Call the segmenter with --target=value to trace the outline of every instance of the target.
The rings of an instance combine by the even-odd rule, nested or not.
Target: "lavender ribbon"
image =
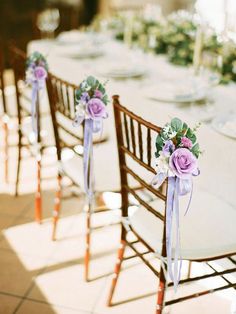
[[[43,79],[32,80],[28,80],[28,83],[31,84],[32,88],[31,101],[31,109],[32,123],[32,127],[33,131],[37,138],[38,124],[37,126],[38,120],[38,114],[36,106],[38,94],[39,90],[44,88],[45,84],[45,78],[41,78]]]
[[[84,182],[84,188],[86,193],[88,197],[89,203],[91,204],[93,198],[94,178],[93,154],[93,133],[96,133],[102,131],[103,122],[102,119],[90,119],[92,118],[85,119],[82,115],[77,117],[74,123],[74,125],[79,125],[84,121],[85,121],[84,128],[84,147],[83,160]]]
[[[85,119],[84,132],[84,152],[83,159],[84,179],[84,188],[89,200],[90,203],[92,199],[93,197],[93,185],[94,181],[93,170],[93,147],[92,143],[93,125],[93,120],[91,119]]]
[[[167,265],[168,271],[170,278],[173,282],[175,291],[177,290],[178,284],[180,280],[182,265],[181,255],[180,248],[180,239],[179,216],[179,196],[185,195],[190,193],[190,197],[185,214],[186,214],[189,208],[191,202],[192,194],[192,178],[188,179],[181,179],[175,176],[169,176],[168,179],[167,202],[166,209],[166,243],[167,261]],[[152,185],[157,188],[161,186],[168,175],[166,173],[160,172],[153,178]],[[172,258],[173,246],[172,235],[174,232],[175,243],[174,258]],[[173,227],[173,222],[175,218],[175,233]]]
[[[37,117],[37,113],[36,104],[38,92],[40,88],[38,82],[39,81],[33,81],[32,84],[32,89],[31,104],[31,108],[32,124],[32,128],[35,135],[37,136],[37,129],[38,131],[37,124],[38,120]]]

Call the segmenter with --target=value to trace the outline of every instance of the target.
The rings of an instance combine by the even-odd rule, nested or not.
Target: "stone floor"
[[[13,197],[16,158],[15,133],[12,129],[9,165],[9,183],[4,183],[4,172],[2,130],[0,134],[0,225],[1,232],[0,239],[0,314],[7,314],[110,314],[150,314],[155,312],[156,293],[158,281],[155,277],[140,261],[135,259],[126,262],[118,284],[114,300],[116,305],[110,308],[106,307],[106,300],[111,281],[112,272],[116,258],[116,251],[119,244],[119,225],[106,227],[93,232],[92,243],[91,282],[84,282],[83,256],[85,248],[85,215],[82,210],[84,203],[83,198],[74,198],[63,201],[62,216],[58,226],[57,241],[53,242],[49,239],[52,231],[51,217],[54,190],[56,185],[55,177],[56,173],[55,156],[50,150],[43,162],[43,198],[44,204],[43,221],[41,225],[34,223],[34,190],[36,185],[35,178],[35,161],[25,151],[19,198]],[[226,291],[217,293],[175,305],[169,309],[169,313],[176,314],[221,314],[236,313],[235,303],[236,299],[236,292],[232,288]],[[195,285],[189,285],[184,289],[180,288],[176,294],[180,295],[187,291],[194,291],[198,288],[210,288],[213,284],[212,280]],[[104,222],[109,223],[116,212],[108,214],[103,213],[96,216],[95,225]],[[175,293],[171,290],[167,297],[173,297]]]

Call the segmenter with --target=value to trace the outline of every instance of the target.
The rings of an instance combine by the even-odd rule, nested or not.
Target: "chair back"
[[[151,183],[151,180],[156,173],[153,163],[155,152],[155,141],[157,136],[160,132],[161,128],[150,123],[128,110],[119,103],[119,96],[113,96],[113,101],[117,139],[119,159],[122,200],[122,216],[127,218],[128,214],[129,201],[128,196],[132,195],[142,207],[153,215],[153,219],[160,219],[163,223],[163,248],[162,253],[165,254],[165,214],[167,194],[167,180],[160,189],[154,188]],[[150,204],[150,200],[160,200],[161,208],[153,208]],[[134,180],[136,181],[136,185],[130,182]],[[138,190],[135,186],[139,186]],[[149,197],[147,198],[147,193]]]
[[[31,116],[32,88],[26,82],[26,78],[25,74],[26,68],[26,53],[14,45],[12,43],[9,47],[10,62],[14,73],[14,82],[16,93],[18,120],[20,126],[23,118],[27,116]],[[42,111],[43,99],[41,99],[41,95],[38,90],[38,94],[36,100],[36,114],[37,122],[36,120],[37,132],[37,142],[40,143],[41,141],[41,136],[40,132],[41,128],[41,119]]]
[[[76,91],[79,87],[61,79],[50,73],[49,72],[47,80],[47,87],[51,114],[58,156],[58,160],[61,160],[61,152],[63,147],[73,148],[77,145],[81,145],[83,141],[83,127],[75,128],[73,126],[73,122],[75,118],[76,108]]]
[[[1,100],[3,112],[5,114],[7,113],[6,102],[5,92],[4,75],[4,62],[3,49],[1,45],[0,50],[0,86],[1,96]]]
[[[23,94],[23,90],[24,90],[26,86],[25,81],[25,74],[26,54],[22,50],[17,47],[12,43],[11,43],[8,48],[9,51],[10,63],[12,69],[14,74],[14,81],[16,96],[17,113],[18,117],[18,122],[20,126],[24,115],[26,112],[23,112],[23,108],[21,105]],[[28,112],[27,112],[28,115],[30,113]]]

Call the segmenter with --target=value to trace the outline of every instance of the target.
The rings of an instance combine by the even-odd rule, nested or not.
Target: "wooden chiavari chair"
[[[26,56],[24,52],[13,45],[10,45],[9,48],[11,65],[14,73],[17,106],[18,126],[18,158],[17,162],[16,185],[15,194],[17,197],[19,187],[22,156],[22,148],[24,147],[28,148],[37,161],[37,186],[35,196],[35,220],[40,223],[42,216],[41,180],[41,158],[44,152],[44,150],[55,145],[52,126],[50,117],[45,115],[47,106],[49,109],[48,101],[46,97],[46,91],[44,94],[44,98],[41,97],[39,92],[36,103],[37,119],[37,138],[33,137],[33,132],[31,118],[31,87],[26,84],[25,80],[26,60]],[[48,133],[43,138],[42,133],[45,129]]]
[[[155,190],[150,183],[155,171],[152,162],[155,150],[155,139],[161,128],[150,123],[129,111],[124,107],[120,105],[118,96],[113,96],[113,100],[118,147],[121,183],[122,203],[122,218],[121,245],[118,252],[118,259],[107,304],[111,307],[114,292],[121,269],[122,262],[133,257],[139,257],[153,272],[159,278],[156,314],[162,314],[165,306],[169,306],[173,304],[213,292],[236,287],[235,281],[231,282],[226,275],[236,272],[236,232],[235,225],[236,213],[235,209],[211,195],[195,190],[190,211],[186,217],[180,217],[181,247],[181,253],[182,259],[194,263],[204,263],[207,270],[206,274],[200,275],[189,274],[180,280],[178,290],[183,285],[211,278],[222,278],[222,286],[209,289],[168,300],[165,299],[166,289],[173,287],[173,282],[169,280],[166,271],[166,219],[165,214],[167,198],[168,180],[162,190]],[[155,200],[149,203],[142,199],[130,185],[130,177],[136,180],[145,189],[154,195]],[[136,198],[140,205],[134,213],[130,213],[128,197],[130,193]],[[230,261],[229,269],[219,270],[215,263],[224,257]],[[155,257],[159,258],[160,264],[159,268],[154,266],[148,258],[149,253],[153,253]],[[140,176],[138,170],[133,168],[133,163],[146,170],[146,176]],[[126,246],[134,252],[134,256],[124,256]],[[138,244],[144,245],[146,251],[139,249]],[[204,206],[207,196],[210,206]],[[135,236],[135,241],[129,239],[131,235]],[[221,239],[219,239],[218,229],[220,227]]]
[[[83,167],[83,124],[79,127],[73,127],[73,122],[75,117],[76,107],[75,91],[79,87],[69,83],[49,73],[47,84],[49,100],[57,150],[57,155],[59,164],[58,179],[58,190],[56,191],[53,218],[53,225],[52,240],[56,240],[56,232],[60,211],[62,195],[62,177],[65,176],[69,178],[75,187],[80,188],[84,186]],[[120,192],[119,173],[117,167],[113,166],[118,163],[118,155],[112,153],[115,147],[114,143],[108,140],[105,129],[104,136],[100,137],[100,135],[94,136],[93,140],[94,146],[94,163],[95,185],[94,190],[97,195],[99,195],[106,191],[116,192]],[[90,247],[92,227],[91,222],[91,218],[92,214],[107,211],[106,205],[97,206],[96,201],[92,209],[89,205],[86,211],[86,225],[87,229],[86,234],[85,269],[85,279],[89,280]],[[109,154],[109,163],[106,161]]]

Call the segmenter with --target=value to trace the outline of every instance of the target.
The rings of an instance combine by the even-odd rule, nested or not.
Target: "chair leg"
[[[21,144],[22,138],[20,133],[19,135],[18,152],[17,166],[16,179],[15,192],[15,196],[18,196],[19,181],[20,175],[21,162],[22,156],[22,151],[21,153],[22,147],[22,142]]]
[[[88,209],[86,220],[86,248],[84,261],[85,265],[85,280],[88,281],[89,281],[89,273],[90,255],[90,250],[91,232],[91,204],[89,204]]]
[[[4,122],[4,126],[3,124],[4,130],[4,143],[5,141],[4,145],[5,165],[5,182],[8,183],[8,156],[9,158],[8,153],[8,123]]]
[[[112,283],[108,299],[107,304],[107,306],[111,306],[112,304],[112,299],[116,286],[120,272],[123,259],[126,245],[124,240],[122,240],[120,246],[120,247],[118,251],[118,257],[117,262],[115,266],[114,274],[113,276]]]
[[[187,278],[189,279],[191,277],[191,273],[192,263],[193,262],[189,261],[188,269]]]
[[[60,174],[59,174],[57,179],[58,181],[58,189],[57,189],[54,201],[54,205],[53,220],[53,225],[52,240],[55,241],[56,239],[56,230],[57,224],[59,217],[60,210],[61,204],[62,190],[61,179],[62,179]]]
[[[36,222],[41,223],[42,215],[42,207],[41,190],[41,161],[39,158],[37,161],[37,190],[35,196],[35,218]]]
[[[165,289],[166,282],[165,275],[163,268],[161,267],[159,282],[159,284],[157,296],[157,301],[156,314],[162,314],[163,312],[164,305]]]

